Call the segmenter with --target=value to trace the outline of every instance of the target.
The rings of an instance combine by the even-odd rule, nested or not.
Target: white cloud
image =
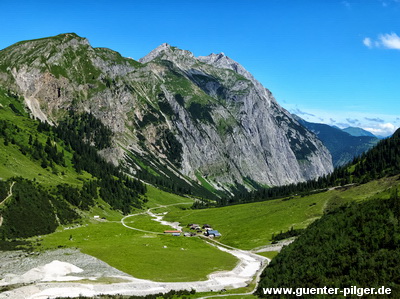
[[[390,34],[384,34],[379,36],[379,39],[382,45],[386,48],[391,49],[395,49],[400,50],[400,38],[396,33],[392,33]]]
[[[303,118],[310,122],[321,123],[325,123],[329,125],[335,125],[341,128],[345,128],[351,126],[355,126],[360,127],[377,135],[386,137],[394,133],[400,124],[400,118],[397,113],[389,114],[366,112],[362,111],[357,107],[350,108],[348,107],[342,110],[338,110],[334,109],[328,110],[319,109],[315,108],[301,107],[295,104],[285,104],[284,107],[290,111],[299,110],[303,112],[302,118]],[[324,119],[324,122],[320,119]]]
[[[363,38],[363,43],[366,47],[371,48],[375,47],[378,48],[382,48],[400,50],[400,38],[397,34],[392,32],[393,33],[387,34],[381,34],[379,35],[377,40],[373,41],[371,38],[367,37]]]
[[[372,42],[370,38],[366,37],[365,39],[364,37],[363,44],[369,48],[372,48]]]
[[[383,124],[379,124],[373,127],[363,127],[363,129],[364,129],[371,132],[375,135],[379,136],[383,136],[385,137],[390,135],[394,133],[394,131],[398,128],[391,123],[387,123]]]

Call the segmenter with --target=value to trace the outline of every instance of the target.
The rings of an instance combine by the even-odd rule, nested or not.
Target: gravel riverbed
[[[81,253],[78,249],[58,249],[50,251],[32,253],[28,253],[21,251],[0,251],[0,283],[8,275],[13,274],[18,276],[23,274],[34,268],[40,267],[52,262],[52,261],[57,260],[63,262],[70,263],[84,270],[80,274],[80,276],[87,277],[97,277],[120,276],[129,276],[129,275],[110,266],[106,263],[96,258],[86,254]]]

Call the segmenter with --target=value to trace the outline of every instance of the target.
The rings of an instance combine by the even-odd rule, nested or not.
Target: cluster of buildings
[[[174,236],[179,236],[183,233],[184,236],[188,237],[195,236],[199,234],[202,234],[208,237],[212,238],[216,237],[220,237],[222,235],[217,231],[219,230],[214,230],[210,225],[206,224],[202,226],[201,226],[197,224],[189,224],[188,223],[187,228],[189,228],[190,232],[184,232],[177,230],[168,230],[164,231],[164,234],[170,234]]]

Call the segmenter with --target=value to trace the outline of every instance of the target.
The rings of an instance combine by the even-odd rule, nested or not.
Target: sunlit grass
[[[352,201],[356,201],[365,200],[374,196],[393,185],[400,184],[396,177],[392,178],[386,178],[361,185],[319,193],[303,197],[296,197],[288,200],[282,199],[217,208],[197,210],[178,210],[172,211],[166,215],[165,219],[169,221],[178,221],[185,225],[189,223],[209,224],[221,232],[222,236],[219,240],[228,245],[243,249],[251,249],[271,243],[272,234],[276,234],[291,228],[304,228],[314,221],[322,216],[326,208]]]
[[[206,280],[209,273],[216,271],[233,269],[238,259],[227,253],[219,250],[198,238],[175,237],[166,235],[147,234],[128,229],[116,222],[98,222],[69,230],[64,230],[42,237],[41,244],[38,249],[43,250],[65,247],[79,248],[82,252],[93,256],[126,273],[138,278],[160,281],[185,281]]]

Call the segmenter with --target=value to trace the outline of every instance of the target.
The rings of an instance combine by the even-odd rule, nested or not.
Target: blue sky
[[[22,1],[0,0],[2,15],[0,22],[0,49],[22,40],[45,37],[67,32],[73,32],[88,38],[93,47],[107,47],[119,52],[124,56],[138,59],[164,42],[192,52],[197,56],[221,52],[242,64],[267,88],[271,90],[278,102],[285,108],[310,121],[347,126],[360,126],[380,135],[389,135],[400,125],[400,0],[314,1],[293,0],[193,1],[189,0],[107,1],[100,0],[78,1]]]

